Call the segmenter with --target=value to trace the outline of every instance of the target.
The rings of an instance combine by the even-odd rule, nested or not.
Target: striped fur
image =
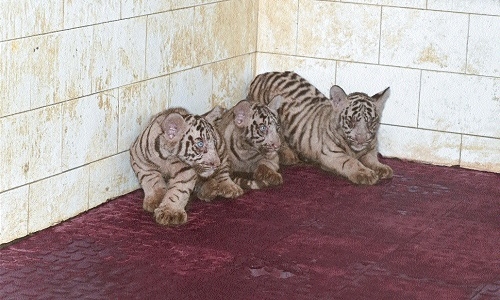
[[[279,97],[269,106],[260,103],[243,100],[222,115],[221,119],[215,122],[217,129],[226,143],[228,150],[228,156],[231,163],[231,178],[244,189],[260,189],[265,187],[282,184],[282,175],[278,172],[279,168],[278,155],[277,151],[281,145],[279,133],[279,123],[276,115],[276,111],[272,109],[272,105],[279,103],[281,97]]]
[[[153,212],[157,223],[164,225],[175,225],[185,223],[187,219],[185,207],[197,184],[201,184],[209,181],[215,181],[222,187],[217,195],[210,194],[203,200],[209,200],[219,195],[231,198],[241,195],[243,191],[229,177],[229,167],[224,143],[215,129],[205,118],[190,114],[183,108],[171,108],[154,116],[143,132],[139,135],[130,148],[131,162],[132,167],[145,193],[143,208],[149,212]]]
[[[371,97],[363,93],[354,93],[347,95],[339,86],[333,86],[330,90],[330,100],[310,83],[299,75],[293,72],[270,72],[258,75],[251,84],[249,94],[247,99],[264,103],[269,103],[275,96],[279,95],[283,97],[278,112],[282,128],[284,140],[280,152],[280,163],[285,164],[297,163],[300,159],[319,164],[323,169],[334,172],[347,178],[354,183],[368,185],[375,184],[379,179],[392,178],[393,172],[390,167],[379,162],[377,156],[377,133],[384,104],[390,93],[389,88]]]

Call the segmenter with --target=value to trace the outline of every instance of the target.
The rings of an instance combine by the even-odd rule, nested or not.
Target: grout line
[[[423,73],[421,69],[420,71],[419,78],[419,84],[417,108],[417,119],[416,128],[419,128],[420,112],[421,97],[422,93],[422,77]]]

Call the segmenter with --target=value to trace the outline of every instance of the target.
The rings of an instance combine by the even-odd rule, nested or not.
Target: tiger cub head
[[[203,117],[189,114],[184,115],[175,112],[168,115],[161,123],[165,147],[172,153],[176,155],[181,161],[194,168],[198,175],[202,177],[208,177],[212,175],[221,163],[217,150],[217,144],[220,139],[212,124]]]
[[[281,141],[279,132],[280,127],[276,112],[282,100],[282,96],[277,96],[267,105],[253,101],[243,100],[236,104],[233,109],[234,125],[242,131],[245,141],[253,148],[259,151],[262,155],[266,156],[273,155],[281,146]]]
[[[335,111],[337,111],[339,118],[339,127],[348,145],[353,151],[358,152],[367,148],[376,138],[376,134],[380,124],[380,120],[383,108],[386,101],[390,95],[390,87],[370,97],[366,94],[357,92],[346,95],[343,89],[335,85],[330,89],[330,95]]]

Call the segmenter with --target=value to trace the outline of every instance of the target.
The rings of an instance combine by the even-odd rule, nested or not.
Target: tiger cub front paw
[[[219,195],[225,198],[236,198],[242,195],[244,192],[242,188],[231,180],[229,180],[222,182],[219,186]]]
[[[279,163],[283,165],[294,165],[299,163],[300,161],[297,154],[294,151],[287,147],[283,147],[278,151],[279,157]]]
[[[381,179],[389,179],[393,177],[393,171],[391,167],[390,166],[381,164],[381,165],[374,170],[377,174],[380,180]]]
[[[361,185],[372,185],[376,183],[379,179],[377,173],[370,169],[364,168],[366,169],[361,169],[350,176],[347,178],[351,181],[356,184]]]
[[[143,202],[143,209],[149,212],[154,212],[154,211],[160,204],[166,192],[165,190],[157,190],[151,195],[146,195]]]
[[[162,225],[171,226],[183,224],[187,222],[187,212],[183,209],[178,209],[172,208],[165,206],[160,206],[154,210],[154,216],[157,223]]]
[[[259,165],[257,169],[254,173],[254,178],[259,181],[264,182],[267,186],[271,186],[280,185],[283,183],[283,179],[281,174],[273,170],[265,165]]]

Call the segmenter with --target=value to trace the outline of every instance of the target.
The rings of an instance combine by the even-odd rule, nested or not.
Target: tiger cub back
[[[225,180],[226,183],[221,191],[220,196],[233,198],[241,195],[243,191],[229,178],[227,158],[222,156],[225,146],[218,133],[214,128],[205,118],[188,113],[184,108],[171,108],[154,116],[143,132],[139,135],[130,148],[131,165],[144,191],[143,209],[154,213],[154,217],[159,224],[166,225],[175,225],[185,223],[187,219],[185,207],[194,189],[197,182],[207,180]]]
[[[227,144],[229,160],[231,164],[231,176],[236,183],[240,185],[243,189],[259,189],[269,186],[278,185],[283,182],[281,174],[279,172],[278,150],[281,146],[281,139],[279,133],[279,124],[275,109],[279,104],[281,97],[277,97],[268,106],[261,103],[243,100],[238,103],[232,108],[224,113],[219,120],[215,122],[216,127]]]
[[[379,162],[377,156],[377,134],[384,105],[390,94],[389,88],[370,97],[364,93],[354,93],[347,95],[341,87],[334,85],[330,90],[330,99],[324,95],[304,78],[293,72],[271,72],[258,75],[252,82],[247,99],[267,103],[278,95],[283,97],[278,112],[283,132],[284,142],[280,151],[280,162],[286,164],[297,163],[299,159],[317,163],[324,169],[346,177],[354,183],[372,185],[380,179],[391,178],[394,173],[390,167]]]

